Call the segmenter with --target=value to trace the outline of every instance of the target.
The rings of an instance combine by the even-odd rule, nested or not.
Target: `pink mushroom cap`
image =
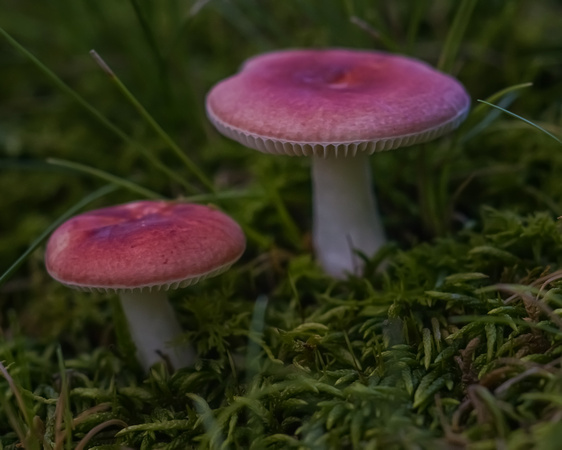
[[[47,270],[52,277],[65,285],[84,290],[111,290],[122,291],[147,288],[153,290],[183,287],[227,270],[242,254],[245,248],[245,237],[239,225],[225,214],[211,207],[188,203],[161,201],[138,201],[131,203],[95,210],[73,217],[62,225],[53,233],[48,241],[45,258]]]
[[[470,98],[462,85],[452,77],[436,70],[424,62],[411,58],[382,52],[341,49],[309,50],[294,49],[267,53],[246,60],[239,73],[216,84],[207,96],[206,106],[208,116],[221,133],[246,145],[264,152],[294,155],[338,155],[345,156],[359,152],[371,153],[431,140],[457,127],[466,117],[470,104]]]

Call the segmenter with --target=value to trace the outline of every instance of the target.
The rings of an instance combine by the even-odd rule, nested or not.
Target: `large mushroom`
[[[308,50],[295,49],[268,53],[251,58],[242,67],[239,73],[218,83],[208,94],[206,104],[208,117],[221,133],[247,146],[267,153],[312,157],[313,199],[313,241],[317,257],[327,273],[339,277],[358,272],[362,266],[355,249],[371,257],[385,241],[383,227],[376,207],[368,158],[372,153],[429,141],[456,128],[467,115],[470,99],[462,85],[452,77],[436,70],[425,63],[408,57],[379,52],[342,49]]]
[[[211,207],[178,202],[158,201],[139,201],[91,211],[74,217],[60,226],[51,236],[48,242],[45,257],[47,271],[56,280],[72,288],[89,291],[118,292],[140,362],[145,370],[165,356],[175,369],[188,366],[193,362],[193,351],[186,346],[172,346],[171,342],[181,336],[181,328],[164,291],[188,286],[226,271],[242,254],[245,248],[245,238],[240,226],[225,214]]]

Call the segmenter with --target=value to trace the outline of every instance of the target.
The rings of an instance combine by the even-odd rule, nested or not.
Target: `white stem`
[[[130,292],[119,294],[123,310],[127,319],[131,336],[137,348],[137,357],[146,371],[155,363],[163,360],[162,355],[170,361],[174,369],[185,367],[193,363],[194,357],[193,351],[186,345],[171,344],[171,342],[179,337],[182,330],[164,291],[144,293]]]
[[[317,258],[326,272],[335,277],[342,278],[348,273],[359,275],[363,267],[361,259],[354,253],[355,249],[370,257],[385,243],[384,231],[376,207],[372,184],[368,155],[358,155],[354,157],[341,158],[333,157],[313,157],[312,162],[313,194],[313,241]]]

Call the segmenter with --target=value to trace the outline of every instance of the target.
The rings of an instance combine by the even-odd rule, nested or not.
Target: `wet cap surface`
[[[315,154],[314,145],[333,146],[353,142],[359,146],[358,151],[373,151],[394,148],[432,139],[456,127],[466,116],[471,101],[462,85],[453,78],[434,69],[425,63],[411,58],[381,52],[338,49],[324,50],[290,50],[267,53],[250,59],[244,64],[239,73],[217,84],[207,96],[207,112],[210,119],[222,133],[251,147],[274,153]],[[294,151],[289,149],[293,143],[299,147]],[[369,144],[381,142],[378,146]]]
[[[221,211],[205,206],[178,202],[156,201],[139,201],[88,212],[74,217],[59,227],[49,239],[45,257],[47,269],[52,277],[64,284],[81,289],[123,290],[149,288],[154,289],[164,289],[192,284],[200,279],[217,274],[225,270],[239,258],[245,249],[245,238],[239,225]]]

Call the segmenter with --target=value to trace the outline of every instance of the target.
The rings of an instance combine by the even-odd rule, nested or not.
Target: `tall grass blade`
[[[152,30],[138,0],[129,0],[133,9],[141,30],[148,46],[153,55],[153,57],[157,64],[161,83],[163,84],[166,77],[166,73],[167,71],[164,59],[159,49],[156,39]]]
[[[112,185],[106,185],[85,197],[69,209],[50,225],[40,236],[35,239],[27,250],[4,272],[0,278],[0,286],[2,286],[25,261],[33,251],[42,244],[45,239],[61,224],[76,213],[85,206],[94,201],[116,190],[116,186]]]
[[[56,435],[55,444],[55,450],[61,449],[64,443],[66,450],[72,450],[72,417],[69,400],[69,388],[66,369],[61,348],[60,345],[57,349],[57,357],[60,375],[60,392],[55,411],[55,421],[56,427],[55,431]]]
[[[227,200],[241,198],[255,198],[264,197],[265,194],[263,192],[256,190],[230,190],[228,191],[222,191],[215,194],[201,194],[189,196],[182,198],[183,201],[196,202],[202,203],[203,202],[213,202],[223,200]]]
[[[472,110],[467,121],[463,126],[469,130],[464,133],[459,141],[463,144],[477,135],[489,126],[501,113],[501,111],[497,110],[488,111],[486,115],[486,106],[483,104],[477,104]],[[510,86],[497,92],[486,98],[486,101],[492,103],[498,101],[500,107],[507,107],[517,98],[521,89],[532,86],[532,83],[522,83],[516,85]],[[471,125],[481,118],[479,122],[472,126]]]
[[[464,35],[470,21],[471,15],[478,0],[463,0],[458,9],[447,37],[437,66],[441,70],[445,72],[451,72],[456,58]]]
[[[104,180],[147,198],[154,199],[161,199],[165,197],[162,195],[130,181],[101,170],[80,163],[54,158],[48,158],[47,162],[54,165],[71,169],[75,171],[88,174]]]
[[[27,434],[28,438],[34,434],[29,431],[33,430],[33,422],[31,417],[30,410],[27,406],[18,388],[13,379],[1,361],[0,363],[0,374],[7,382],[16,400],[19,409],[29,430]],[[24,435],[24,431],[18,428],[18,434],[23,445],[27,448],[34,449],[40,447],[35,439],[27,439]],[[14,423],[13,425],[18,425]]]
[[[64,168],[54,166],[42,160],[29,159],[23,160],[12,158],[2,158],[0,161],[0,170],[11,170],[34,171],[50,172],[59,173],[66,173],[71,172]]]
[[[555,140],[562,145],[562,140],[546,130],[540,126],[512,112],[493,104],[483,100],[479,100],[477,101],[497,109],[522,121],[536,128]]]
[[[162,139],[195,177],[213,193],[215,190],[214,185],[208,178],[178,146],[172,139],[147,111],[143,106],[121,81],[107,64],[95,50],[91,50],[90,54],[96,62],[109,77],[112,82],[116,85],[118,89]]]
[[[496,92],[487,98],[486,97],[485,101],[477,100],[481,103],[489,102],[490,103],[494,103],[499,99],[510,93],[532,86],[534,84],[531,82],[526,82],[506,87],[506,88]],[[484,111],[486,107],[482,104],[480,104],[475,106],[471,112],[471,116],[479,114]]]
[[[298,227],[292,218],[287,209],[283,200],[276,187],[267,185],[266,189],[271,202],[276,210],[280,221],[283,225],[287,236],[297,248],[301,246],[301,235]]]
[[[105,116],[65,83],[53,72],[49,69],[37,58],[17,41],[0,26],[0,35],[4,37],[12,47],[18,51],[34,65],[48,78],[52,81],[55,86],[74,100],[87,111],[105,127],[116,135],[126,143],[138,151],[155,167],[164,173],[171,179],[180,184],[189,192],[198,192],[193,186],[158,160],[149,150],[131,138],[109,120]]]
[[[427,0],[416,0],[413,7],[411,12],[407,30],[407,54],[412,54],[414,46],[422,20],[423,16],[427,9],[429,5]]]
[[[362,19],[356,16],[350,16],[349,21],[354,25],[355,25],[368,34],[375,40],[379,42],[388,50],[393,52],[400,53],[400,47],[396,44],[394,40],[380,30],[376,28],[369,23]]]
[[[257,299],[253,310],[250,328],[250,334],[253,334],[253,338],[250,338],[247,348],[246,361],[246,384],[249,385],[259,369],[259,364],[257,360],[259,356],[261,346],[259,343],[263,338],[263,332],[265,325],[265,314],[268,302],[268,297],[264,295],[260,295]]]

